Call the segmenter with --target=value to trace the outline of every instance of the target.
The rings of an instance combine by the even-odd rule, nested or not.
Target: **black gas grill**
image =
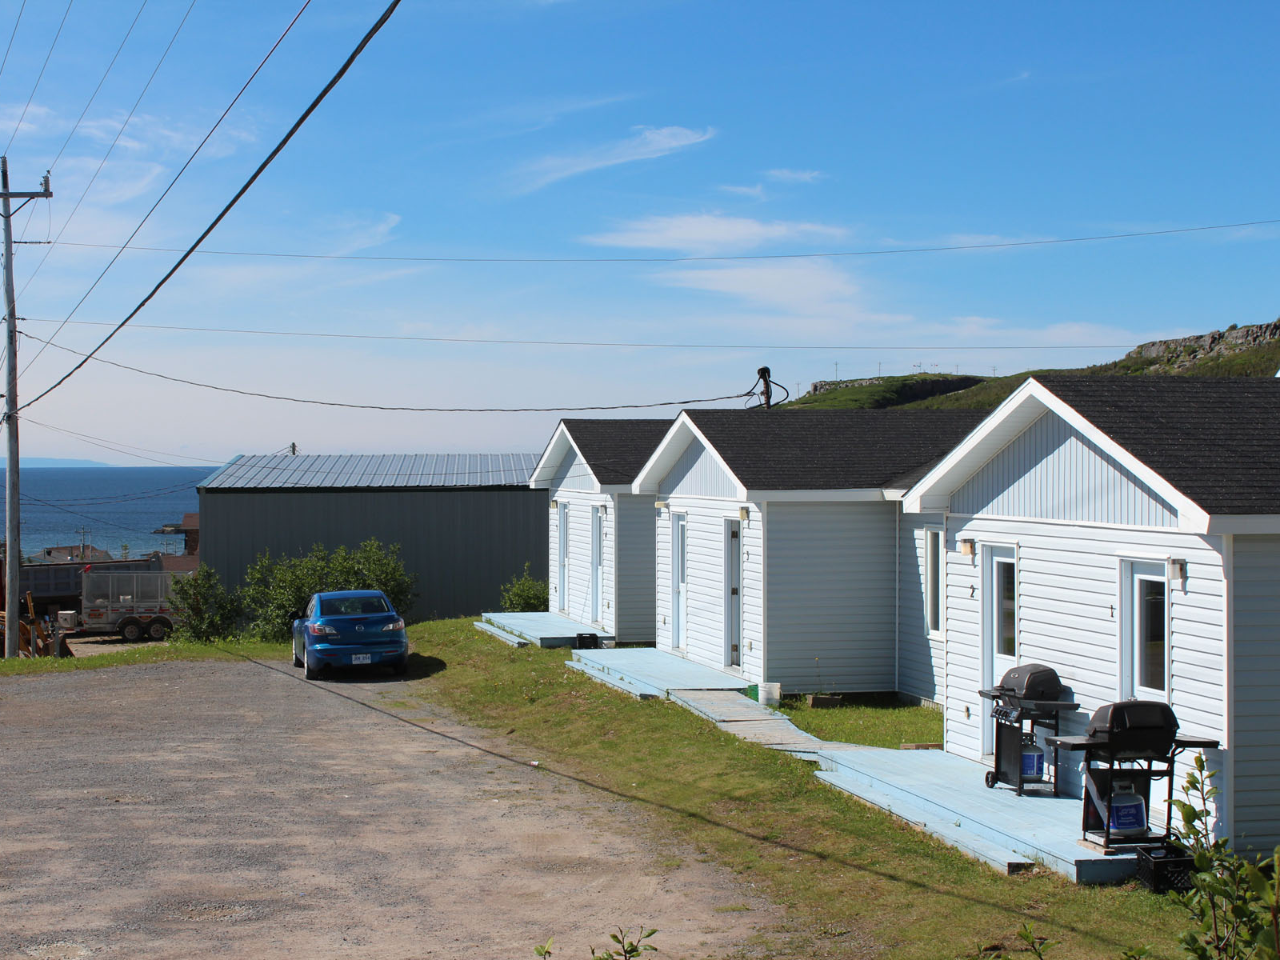
[[[1082,827],[1085,838],[1100,842],[1104,848],[1169,840],[1170,834],[1175,759],[1188,748],[1210,749],[1219,746],[1216,739],[1179,737],[1177,716],[1167,703],[1132,699],[1103,705],[1091,717],[1083,737],[1052,737],[1046,741],[1051,747],[1084,752],[1084,791]],[[1126,836],[1112,836],[1118,828],[1113,813],[1116,797],[1123,796],[1132,801],[1130,794],[1143,798],[1143,832],[1122,831]],[[1166,780],[1164,803],[1166,809],[1164,833],[1153,833],[1149,828],[1152,783]]]
[[[1040,752],[1036,739],[1036,728],[1055,736],[1059,733],[1059,714],[1080,709],[1077,703],[1064,699],[1064,689],[1056,671],[1046,665],[1033,663],[1017,666],[1007,671],[997,686],[979,691],[981,697],[992,701],[991,715],[995,721],[994,769],[986,773],[985,781],[988,788],[1000,783],[1011,785],[1020,796],[1027,784],[1044,782],[1044,773],[1037,774],[1034,766],[1024,766],[1024,753],[1032,765]],[[1051,767],[1053,792],[1057,794],[1056,749]]]

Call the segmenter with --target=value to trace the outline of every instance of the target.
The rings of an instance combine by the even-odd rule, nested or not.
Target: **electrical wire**
[[[1280,218],[1143,231],[1019,241],[1002,241],[998,242],[797,253],[653,257],[524,257],[520,258],[368,255],[354,254],[319,254],[239,250],[199,250],[199,254],[209,256],[274,258],[318,260],[418,263],[497,264],[590,264],[719,262],[864,257],[1045,246],[1164,236],[1280,224]],[[79,247],[117,249],[116,245],[54,240],[55,244]],[[182,252],[181,248],[131,246],[131,251],[174,253]]]
[[[440,343],[485,345],[553,346],[626,349],[704,349],[727,350],[877,351],[925,350],[934,351],[1131,349],[1134,343],[1090,344],[1064,344],[928,345],[876,346],[845,344],[692,343],[558,340],[365,334],[238,328],[206,327],[135,323],[132,328],[183,332],[344,340]],[[50,323],[66,323],[89,326],[112,326],[112,322],[79,320],[61,321],[50,318],[20,317],[25,322]]]
[[[27,0],[22,0],[16,20],[3,57],[3,61],[0,61],[0,76],[2,76],[8,60],[25,8]]]
[[[57,381],[19,408],[23,409],[35,403],[57,389],[79,370],[142,310],[231,211],[267,168],[284,149],[293,137],[345,75],[364,50],[389,19],[399,5],[400,0],[393,0],[365,35],[339,69],[248,179],[190,246],[138,304],[104,339]]]
[[[218,118],[127,238],[124,245],[111,258],[65,319],[70,320],[116,262],[132,240],[136,236],[198,155],[281,44],[310,4],[311,0],[305,0],[301,7]],[[24,367],[24,371],[34,363],[44,351],[43,345]],[[51,342],[65,326],[65,321],[54,332],[50,338]]]
[[[30,95],[23,109],[3,152],[4,156],[8,154],[10,148],[20,129],[38,89],[71,10],[74,0],[68,0],[66,8],[34,84]]]
[[[58,234],[49,245],[50,249],[38,263],[33,271],[26,279],[18,295],[19,300],[45,263],[79,209],[112,153],[171,50],[195,6],[196,0],[190,0],[189,4],[142,89],[135,100],[128,114],[115,135],[94,172],[85,186]]]
[[[64,141],[49,168],[50,172],[56,168],[60,159],[96,98],[138,22],[149,0],[143,0],[124,37],[120,43],[76,122]]]
[[[492,407],[427,407],[352,403],[279,395],[207,383],[147,370],[99,357],[92,353],[83,353],[61,345],[44,341],[55,348],[83,358],[72,370],[78,370],[91,359],[99,363],[158,379],[219,392],[263,399],[336,408],[388,412],[437,413],[543,413],[604,411],[685,406],[737,399],[747,395],[742,393],[723,396],[632,404],[508,408]],[[48,394],[48,390],[18,409],[22,410]],[[20,335],[29,339],[41,340],[20,330]]]
[[[27,494],[21,494],[21,500],[28,503],[32,502],[99,524],[104,524],[136,534],[143,536],[151,536],[152,534],[133,527],[126,526],[113,521],[72,510]]]

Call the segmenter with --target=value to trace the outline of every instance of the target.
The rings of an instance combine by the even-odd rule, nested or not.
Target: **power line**
[[[1134,344],[1008,344],[984,346],[980,345],[898,345],[876,346],[844,344],[747,344],[551,340],[504,338],[477,338],[400,335],[360,334],[239,328],[222,328],[136,323],[133,328],[185,332],[328,339],[496,345],[590,347],[628,349],[713,349],[829,351],[894,351],[917,350],[942,351],[1123,349],[1133,348]],[[21,317],[25,322],[66,323],[93,326],[112,326],[109,321],[60,321],[49,318]]]
[[[491,407],[424,407],[352,403],[286,396],[207,383],[147,370],[96,356],[95,352],[85,353],[35,337],[19,330],[21,335],[83,358],[70,372],[75,372],[91,359],[99,363],[158,379],[230,394],[302,404],[337,408],[389,412],[440,413],[545,413],[605,411],[685,406],[745,398],[749,392],[714,397],[631,404],[507,408]],[[19,408],[21,410],[42,398],[59,384],[55,385]],[[99,349],[105,344],[105,340],[94,349]]]
[[[0,61],[0,76],[2,76],[19,27],[23,14],[25,10],[26,0],[22,0],[19,11],[4,54],[3,61]]]
[[[197,0],[191,0],[186,10],[133,104],[129,112],[80,195],[48,251],[28,277],[19,293],[20,298],[44,265],[53,249],[71,222],[101,172],[150,87],[187,21]]]
[[[1045,246],[1152,237],[1280,224],[1280,218],[1164,229],[1034,240],[835,251],[801,253],[644,257],[521,257],[507,258],[485,257],[344,255],[240,250],[199,250],[199,254],[207,256],[275,258],[313,260],[422,263],[537,264],[685,263],[865,257]],[[54,240],[53,245],[109,249],[122,249],[116,245]],[[132,251],[174,253],[182,252],[181,248],[131,246]],[[30,243],[44,245],[39,240]]]
[[[305,0],[302,6],[209,130],[127,238],[123,247],[115,253],[68,315],[65,322],[56,329],[50,338],[51,342],[94,290],[98,284],[117,261],[129,243],[139,232],[166,197],[219,127],[308,7],[312,0]],[[24,370],[29,369],[44,351],[43,345],[25,366]]]
[[[28,407],[58,388],[79,370],[141,311],[222,221],[287,145],[293,137],[345,75],[356,60],[389,19],[401,1],[393,0],[362,39],[339,69],[248,179],[192,244],[138,304],[104,339],[58,380],[20,408]]]
[[[66,8],[34,84],[30,95],[22,111],[18,121],[7,143],[3,153],[7,155],[11,146],[19,131],[44,75],[51,57],[59,39],[74,1],[68,0]]]
[[[138,22],[149,0],[143,0],[124,37],[121,41],[75,124],[64,141],[49,168],[51,172],[55,169],[60,159],[96,98]]]

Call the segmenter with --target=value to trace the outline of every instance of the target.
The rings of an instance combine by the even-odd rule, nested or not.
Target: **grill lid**
[[[1173,750],[1179,725],[1171,706],[1163,702],[1132,700],[1106,704],[1096,710],[1087,726],[1086,736],[1109,745],[1109,751],[1116,759],[1135,759],[1165,757]]]
[[[996,691],[1005,697],[1031,701],[1057,701],[1061,699],[1063,688],[1058,675],[1054,669],[1043,664],[1031,663],[1014,667],[1004,674]]]

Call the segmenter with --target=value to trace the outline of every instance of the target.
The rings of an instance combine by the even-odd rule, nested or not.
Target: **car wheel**
[[[304,662],[304,675],[307,680],[318,680],[320,672],[307,652],[304,650],[303,658]]]
[[[304,666],[303,660],[299,657],[296,651],[296,646],[293,650],[293,666],[296,668],[300,668]]]
[[[169,629],[169,625],[163,621],[159,620],[153,620],[147,626],[146,632],[149,639],[157,642],[165,640],[168,634]]]
[[[120,625],[119,630],[121,638],[126,642],[136,642],[141,639],[143,633],[141,624],[136,621],[126,621]]]

